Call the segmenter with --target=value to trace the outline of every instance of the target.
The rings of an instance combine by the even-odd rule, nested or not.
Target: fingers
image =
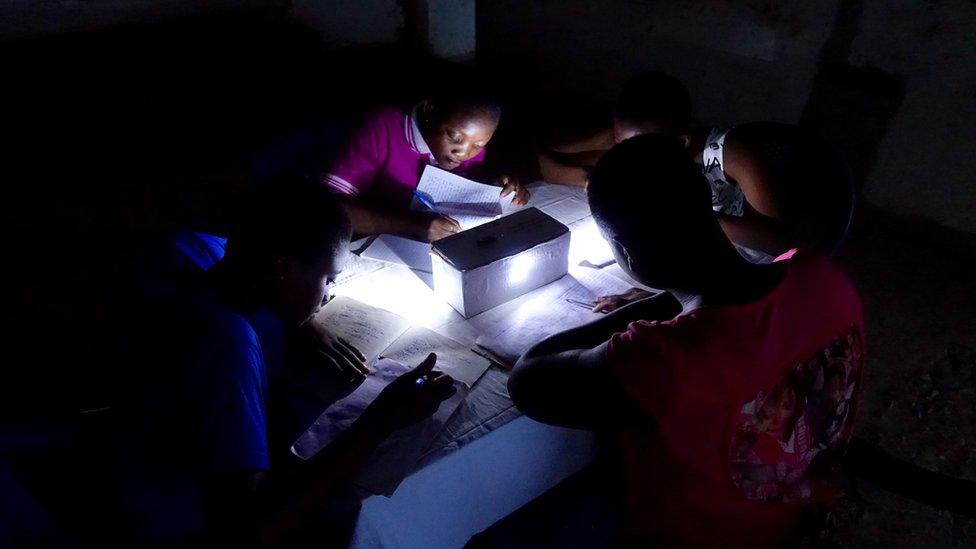
[[[435,412],[437,405],[454,395],[457,391],[453,378],[440,372],[434,372],[428,376],[428,381],[425,386],[425,390],[430,399],[430,403],[434,408],[430,413]]]
[[[456,233],[461,231],[461,227],[458,221],[454,219],[449,217],[444,218],[451,233]]]
[[[365,362],[366,358],[356,347],[343,338],[339,337],[338,341],[345,346],[355,354],[360,360]]]
[[[357,374],[350,371],[350,367],[345,365],[343,360],[340,360],[324,351],[320,351],[321,356],[328,366],[338,373],[342,377],[350,381],[352,381],[361,377]]]
[[[619,299],[616,297],[608,297],[599,299],[592,309],[592,313],[608,313],[613,311],[619,307]]]
[[[514,204],[520,206],[524,206],[528,201],[530,197],[530,193],[527,188],[521,185],[518,185],[516,191],[516,195],[513,201]]]
[[[430,353],[417,367],[413,369],[410,373],[414,378],[418,378],[430,374],[436,362],[438,356],[434,353]]]
[[[518,189],[517,183],[511,182],[506,182],[502,189],[500,193],[500,197],[504,198],[510,194],[514,191],[517,193]],[[515,195],[517,199],[518,194]]]
[[[433,388],[441,389],[454,386],[454,379],[449,375],[439,372],[434,372],[428,376],[428,384]]]
[[[335,351],[341,355],[351,369],[359,376],[367,376],[370,372],[364,363],[364,360],[360,358],[361,354],[352,350],[349,345],[338,339],[334,346]]]

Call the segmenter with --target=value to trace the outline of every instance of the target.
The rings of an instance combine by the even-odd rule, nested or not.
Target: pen
[[[565,298],[568,303],[582,307],[588,310],[592,309],[594,305],[583,301],[577,300],[570,298]]]
[[[413,193],[414,197],[420,202],[434,213],[439,214],[433,202],[422,193],[414,189]]]

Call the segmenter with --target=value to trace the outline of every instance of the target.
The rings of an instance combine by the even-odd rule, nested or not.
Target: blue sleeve
[[[169,243],[172,248],[172,261],[176,269],[182,273],[193,273],[207,271],[224,257],[227,238],[199,231],[179,231],[172,236]]]
[[[204,419],[201,431],[200,448],[203,454],[202,463],[209,472],[218,474],[267,470],[269,466],[265,401],[267,393],[267,377],[262,348],[255,332],[245,320],[236,316],[225,320],[220,339],[211,356],[211,371],[214,375],[209,384],[209,396],[202,394]]]

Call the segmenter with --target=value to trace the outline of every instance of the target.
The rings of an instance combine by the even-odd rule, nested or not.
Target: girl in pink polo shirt
[[[433,241],[461,230],[456,220],[427,212],[412,211],[407,209],[425,166],[433,165],[472,179],[483,179],[484,149],[497,127],[501,112],[501,106],[495,101],[472,96],[427,99],[407,110],[389,106],[378,108],[369,115],[354,133],[322,181],[334,191],[342,195],[356,234],[399,234],[424,241]],[[514,193],[513,204],[524,205],[530,195],[515,176],[503,175],[493,179],[501,188],[501,197]]]

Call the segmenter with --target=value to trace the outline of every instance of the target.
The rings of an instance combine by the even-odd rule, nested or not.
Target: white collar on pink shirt
[[[405,134],[407,141],[413,150],[420,154],[424,154],[428,156],[432,165],[437,165],[437,161],[433,156],[430,148],[423,137],[419,127],[418,116],[419,104],[412,109],[412,111],[405,118]]]

